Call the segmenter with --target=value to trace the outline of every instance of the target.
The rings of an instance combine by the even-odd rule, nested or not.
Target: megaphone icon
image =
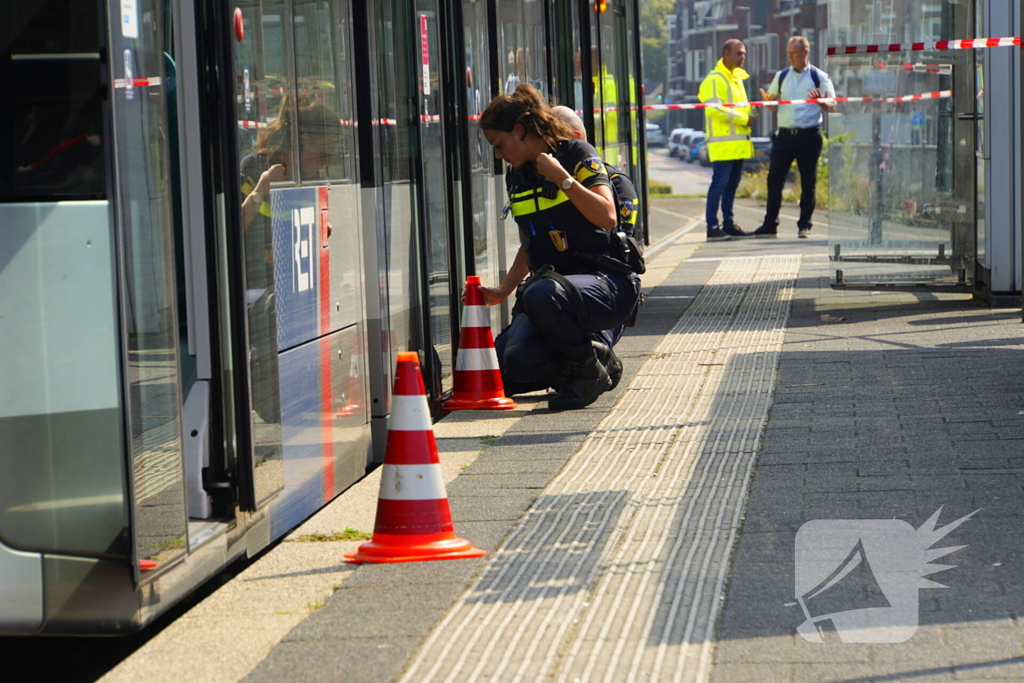
[[[835,614],[869,608],[891,608],[892,605],[883,592],[870,566],[862,541],[859,539],[846,558],[826,577],[813,588],[795,599],[804,613],[806,619],[798,628],[799,633],[812,642],[824,642],[825,624],[831,620]]]

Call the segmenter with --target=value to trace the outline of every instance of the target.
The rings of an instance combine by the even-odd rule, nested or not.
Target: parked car
[[[646,122],[646,138],[648,147],[662,147],[666,146],[667,139],[665,135],[658,124],[650,122]]]
[[[757,170],[769,164],[772,144],[772,138],[768,137],[753,137],[751,140],[754,146],[755,156],[745,161],[744,168],[747,170]]]
[[[686,152],[686,161],[689,163],[695,163],[698,159],[699,149],[703,146],[707,135],[703,132],[698,131],[689,135],[686,142],[687,149]]]
[[[679,156],[680,150],[680,144],[683,136],[688,133],[693,132],[693,128],[677,128],[672,130],[669,136],[667,144],[669,155],[673,157]]]
[[[698,157],[700,165],[706,167],[710,167],[711,165],[706,139],[699,143],[698,153]]]
[[[691,147],[690,146],[694,135],[703,134],[703,131],[691,130],[691,131],[683,135],[680,142],[680,148],[678,154],[678,156],[681,160],[689,162],[691,161],[690,156]]]

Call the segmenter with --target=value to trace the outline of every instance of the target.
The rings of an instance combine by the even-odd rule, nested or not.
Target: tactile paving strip
[[[713,633],[729,559],[759,443],[774,389],[775,376],[799,265],[799,257],[724,260],[689,308],[633,378],[620,400],[522,519],[474,585],[446,615],[411,662],[402,681],[565,681],[704,680],[711,660]]]

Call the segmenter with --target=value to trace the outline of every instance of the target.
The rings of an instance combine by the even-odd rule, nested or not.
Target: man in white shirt
[[[800,215],[798,222],[798,238],[809,238],[812,226],[811,219],[816,203],[815,197],[818,161],[823,147],[821,127],[823,117],[834,105],[829,103],[778,106],[777,120],[778,128],[774,135],[767,184],[768,193],[766,213],[762,226],[753,233],[758,238],[777,238],[783,187],[793,161],[797,162],[801,180]],[[790,67],[777,73],[768,91],[761,89],[761,96],[766,101],[824,98],[834,99],[836,95],[832,84],[827,74],[808,62],[810,48],[808,40],[802,36],[794,36],[788,41],[787,54]]]

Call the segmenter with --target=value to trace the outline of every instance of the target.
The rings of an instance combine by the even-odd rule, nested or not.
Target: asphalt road
[[[655,148],[648,151],[649,178],[672,186],[674,194],[692,195],[706,194],[711,178],[711,167],[701,167],[697,162],[689,163],[673,157],[669,157],[666,148]]]

